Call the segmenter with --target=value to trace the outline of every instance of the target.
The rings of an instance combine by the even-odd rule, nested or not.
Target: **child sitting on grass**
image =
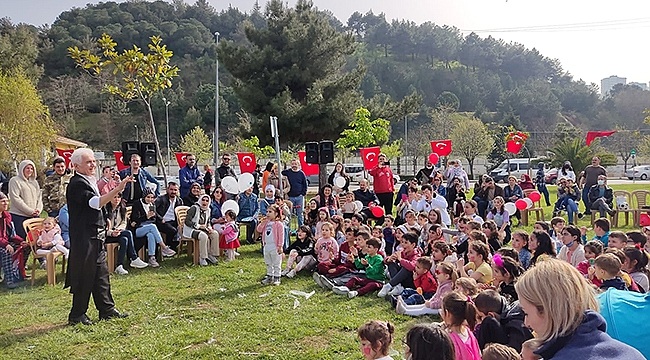
[[[417,259],[413,273],[413,278],[415,289],[408,288],[403,290],[400,296],[406,305],[413,305],[424,304],[424,302],[432,297],[436,292],[438,285],[432,273],[431,274],[432,260],[428,257],[424,256]],[[394,296],[390,301],[395,305],[398,297]]]
[[[525,316],[518,302],[509,303],[507,299],[502,296],[495,290],[485,290],[478,294],[474,301],[481,322],[480,327],[478,327],[477,339],[482,350],[487,344],[496,343],[507,345],[519,351],[520,351],[524,341],[532,338],[532,333],[526,326],[524,322]]]
[[[282,275],[292,278],[303,269],[308,271],[314,268],[317,262],[315,258],[314,247],[314,241],[310,227],[305,224],[298,229],[296,241],[289,246],[284,252],[288,256],[285,269],[282,271]],[[295,263],[295,269],[293,266]]]
[[[319,277],[319,273],[323,275],[328,274],[328,270],[336,267],[335,261],[339,250],[338,243],[333,237],[333,225],[327,221],[322,227],[322,236],[317,241],[315,245],[315,252],[318,262],[318,272],[314,272],[314,278]]]
[[[361,351],[365,360],[392,360],[393,358],[388,355],[393,338],[394,330],[392,323],[373,320],[361,326],[357,331],[357,335],[359,339]]]
[[[362,296],[376,290],[381,289],[385,278],[385,270],[382,256],[378,254],[379,249],[381,245],[377,239],[371,238],[366,243],[366,251],[367,255],[363,258],[359,258],[349,255],[354,258],[355,266],[359,269],[365,269],[366,278],[356,276],[349,280],[345,286],[334,286],[331,290],[338,295],[345,295],[349,298],[353,298],[357,296]]]
[[[584,244],[585,260],[578,264],[577,268],[580,273],[584,276],[593,284],[598,287],[601,285],[601,281],[596,278],[592,272],[591,276],[589,273],[589,269],[594,263],[595,259],[603,253],[604,248],[602,243],[598,240],[592,240]]]
[[[496,343],[493,343],[486,346],[482,354],[482,360],[521,360],[520,356],[515,349],[508,346]]]
[[[619,275],[622,265],[620,259],[615,255],[606,253],[596,258],[593,269],[594,274],[602,283],[599,288],[601,291],[605,291],[611,287],[620,290],[628,290],[624,280]]]
[[[445,262],[437,264],[435,273],[438,286],[436,291],[432,298],[419,305],[406,305],[401,297],[398,298],[396,306],[396,312],[403,315],[418,316],[430,314],[438,314],[441,307],[444,296],[453,291],[454,285],[457,279],[457,275],[454,267],[451,263]],[[476,287],[476,283],[474,281],[474,287]]]

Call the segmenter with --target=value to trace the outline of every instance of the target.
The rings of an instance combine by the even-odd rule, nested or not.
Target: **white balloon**
[[[517,209],[514,203],[510,202],[504,204],[504,209],[511,215],[509,216],[514,216],[515,213]]]
[[[239,188],[238,183],[236,178],[231,176],[227,176],[223,178],[221,182],[221,186],[227,193],[236,195],[239,194]]]
[[[526,208],[529,209],[533,207],[533,201],[529,198],[524,198],[523,200],[526,202],[527,206]]]
[[[340,176],[341,177],[337,177],[334,181],[334,185],[342,189],[345,185],[346,184],[346,180],[344,177]]]
[[[363,208],[363,204],[362,202],[357,200],[357,201],[354,202],[356,210],[359,211],[361,211]]]
[[[252,187],[254,183],[254,177],[252,174],[248,173],[244,173],[239,176],[239,177],[237,181],[238,182],[238,186],[239,192],[243,192]]]
[[[228,210],[232,210],[235,214],[236,215],[238,215],[239,209],[238,203],[236,201],[232,200],[227,200],[222,204],[221,208],[222,214],[225,214]]]

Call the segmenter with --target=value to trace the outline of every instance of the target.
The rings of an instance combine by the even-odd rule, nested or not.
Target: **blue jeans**
[[[296,214],[298,223],[298,227],[302,226],[304,223],[304,216],[303,212],[304,206],[304,196],[300,195],[299,196],[293,197],[288,197],[289,201],[293,204],[293,208],[292,211]]]
[[[578,211],[578,206],[576,202],[572,199],[567,197],[564,201],[564,205],[565,205],[568,216],[568,221],[573,224],[574,217],[575,215]]]
[[[591,213],[591,205],[588,195],[590,188],[586,186],[582,189],[582,199],[583,203],[585,206],[585,212],[583,212],[587,215],[590,215]]]
[[[537,188],[540,193],[544,196],[546,204],[548,207],[550,204],[549,193],[547,188],[545,184],[541,185],[537,185]]]
[[[410,289],[404,289],[401,295],[406,305],[413,305],[424,304],[426,299],[430,299],[434,294],[432,293],[423,293],[421,296],[416,290],[408,288]]]
[[[135,230],[135,237],[146,237],[148,241],[148,246],[147,244],[148,252],[148,256],[155,256],[156,244],[161,243],[162,245],[163,240],[157,228],[154,224],[143,224]]]
[[[128,260],[136,260],[137,256],[134,246],[133,234],[128,230],[124,230],[116,237],[108,236],[106,240],[107,243],[115,242],[119,243],[118,253],[118,257],[116,261],[116,266],[123,265],[123,261],[128,252]]]

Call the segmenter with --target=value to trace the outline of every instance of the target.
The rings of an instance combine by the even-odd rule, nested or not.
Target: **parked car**
[[[630,180],[637,179],[645,180],[649,178],[650,178],[650,165],[643,165],[639,166],[636,166],[631,168],[627,170],[625,174],[628,179]]]
[[[358,182],[363,179],[368,179],[371,184],[373,181],[373,177],[369,175],[362,164],[345,164],[345,170],[349,177],[350,176],[352,182]],[[400,180],[399,175],[393,173],[393,181],[396,185]]]
[[[318,186],[319,184],[319,176],[317,173],[316,175],[312,175],[306,176],[308,186]]]
[[[153,177],[158,181],[159,185],[160,183],[160,188],[161,190],[165,190],[166,189],[166,185],[164,179],[165,178],[161,175],[157,175]],[[179,182],[179,178],[176,176],[172,176],[168,175],[167,178],[168,182],[174,182],[178,184]]]
[[[545,182],[548,184],[554,184],[554,186],[557,182],[558,174],[558,169],[556,168],[552,168],[545,172]]]
[[[495,182],[507,182],[508,175],[512,175],[519,179],[521,175],[528,174],[533,178],[537,170],[537,163],[542,160],[538,158],[514,158],[516,159],[505,160],[488,174],[493,178]]]

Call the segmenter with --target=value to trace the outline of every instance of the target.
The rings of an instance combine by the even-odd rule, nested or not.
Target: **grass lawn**
[[[92,326],[65,326],[72,296],[62,288],[62,279],[53,287],[45,285],[45,270],[37,270],[35,287],[27,286],[13,291],[0,290],[0,359],[28,358],[45,359],[193,359],[197,358],[218,359],[362,359],[356,340],[356,328],[369,319],[390,320],[397,328],[393,349],[402,352],[401,339],[411,324],[421,321],[433,321],[433,316],[414,319],[396,314],[387,302],[373,295],[350,300],[319,288],[307,273],[292,279],[283,279],[282,285],[275,287],[262,287],[258,282],[265,273],[265,266],[258,245],[247,245],[240,249],[241,256],[237,261],[206,267],[191,266],[187,256],[164,261],[159,269],[132,270],[128,276],[111,276],[112,291],[119,310],[130,313],[129,318],[96,323]],[[647,184],[614,185],[614,189],[636,190],[648,188]],[[315,295],[307,299],[289,294],[290,290],[315,291]],[[96,320],[98,315],[91,302],[90,318]],[[548,206],[543,210],[548,221],[552,212]],[[555,188],[550,186],[551,200],[555,200]],[[589,219],[584,217],[578,225],[588,225]]]

